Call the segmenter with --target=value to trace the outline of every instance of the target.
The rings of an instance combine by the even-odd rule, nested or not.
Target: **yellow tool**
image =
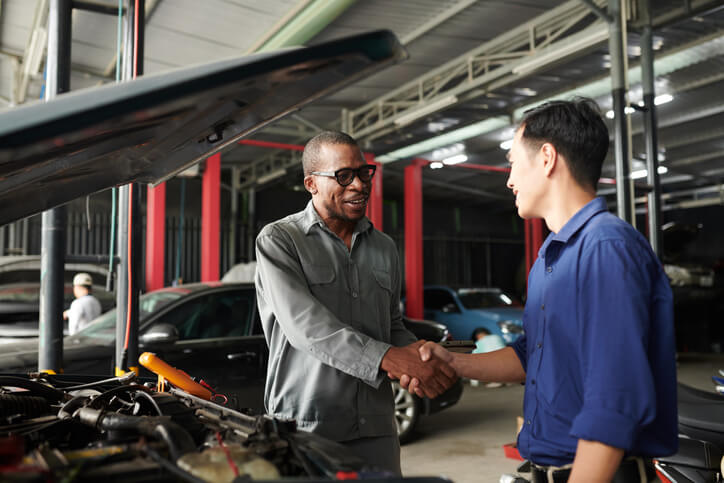
[[[213,396],[213,392],[196,382],[186,373],[169,365],[154,354],[149,352],[145,352],[139,356],[139,363],[149,370],[164,378],[175,386],[193,395],[207,400],[211,400]]]

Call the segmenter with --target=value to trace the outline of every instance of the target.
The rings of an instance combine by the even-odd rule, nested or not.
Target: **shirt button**
[[[547,268],[547,272],[550,273],[553,271],[552,266],[548,266]]]
[[[545,305],[543,303],[541,306],[541,310],[544,310],[545,309]]]
[[[361,418],[360,420],[360,424],[364,424],[366,423],[366,419],[365,418]]]
[[[353,298],[357,298],[358,295],[357,292],[352,292],[352,296]]]
[[[542,343],[538,342],[540,343],[537,343],[537,348],[541,348],[542,347]]]
[[[531,385],[535,385],[536,382],[535,379],[532,379],[531,381]]]
[[[529,426],[531,424],[531,420],[527,420],[526,424],[527,423]]]

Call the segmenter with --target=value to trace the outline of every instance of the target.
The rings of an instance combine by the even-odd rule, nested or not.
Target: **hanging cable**
[[[127,301],[126,324],[125,337],[121,368],[123,371],[127,363],[129,338],[132,314],[133,270],[133,252],[132,248],[133,244],[133,198],[134,184],[129,182],[128,189],[128,218],[127,255],[128,259],[127,284],[128,288],[127,293]],[[134,27],[132,65],[132,79],[136,78],[137,74],[138,58],[137,59],[138,46],[139,0],[135,0],[134,5],[134,16],[133,23]]]
[[[114,271],[114,259],[115,239],[116,235],[115,231],[117,220],[117,187],[112,187],[112,203],[111,226],[111,233],[109,245],[109,262],[108,275],[106,283],[107,290],[110,291],[111,287],[111,283]],[[123,0],[118,0],[117,31],[116,67],[115,79],[116,83],[120,81],[120,62],[121,56],[122,30]]]

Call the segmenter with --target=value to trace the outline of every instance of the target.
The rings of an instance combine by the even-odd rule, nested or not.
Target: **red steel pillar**
[[[370,196],[367,207],[367,216],[377,230],[383,231],[383,165],[375,161],[374,155],[370,153],[364,153],[365,159],[368,164],[372,164],[376,166],[376,171],[373,180]]]
[[[524,220],[525,230],[525,241],[526,263],[526,274],[530,274],[529,273],[538,255],[538,252],[543,242],[543,220],[539,218],[535,219],[528,219]]]
[[[166,208],[165,204],[166,186],[165,182],[155,187],[148,186],[147,191],[147,217],[146,240],[146,271],[145,275],[146,283],[146,291],[158,290],[164,286],[165,263],[165,214]]]
[[[405,235],[405,268],[406,290],[406,310],[408,317],[422,319],[424,315],[423,290],[424,275],[423,268],[423,243],[422,170],[425,161],[414,159],[412,164],[404,168],[404,213]]]
[[[202,184],[202,223],[201,246],[201,282],[218,281],[220,277],[219,271],[220,251],[220,184],[221,158],[218,152],[207,159]]]

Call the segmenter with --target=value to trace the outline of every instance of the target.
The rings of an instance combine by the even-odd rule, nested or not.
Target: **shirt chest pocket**
[[[336,302],[339,298],[338,288],[335,283],[337,278],[333,267],[328,265],[316,264],[308,264],[302,263],[303,270],[310,290],[314,296],[328,308],[334,311],[336,307]]]

